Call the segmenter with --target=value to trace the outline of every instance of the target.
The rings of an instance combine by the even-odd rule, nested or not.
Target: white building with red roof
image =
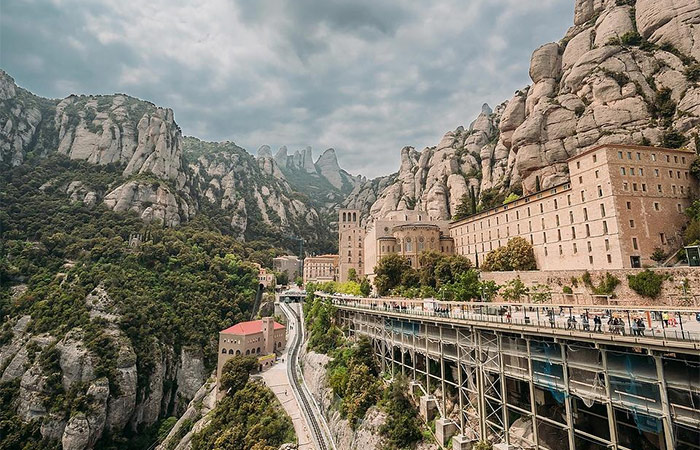
[[[219,337],[217,375],[219,380],[223,366],[228,360],[237,355],[250,356],[257,356],[260,371],[272,364],[276,359],[276,355],[286,347],[286,330],[285,326],[275,321],[270,317],[264,317],[263,319],[238,323],[220,332]]]

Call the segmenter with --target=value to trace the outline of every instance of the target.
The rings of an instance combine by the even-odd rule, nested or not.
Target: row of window
[[[686,164],[686,157],[684,156],[672,155],[674,156],[668,155],[663,155],[666,163]],[[629,151],[628,152],[618,151],[618,159],[624,159],[624,158],[626,152],[627,159],[630,160],[634,159],[633,156],[633,152]],[[655,162],[657,161],[657,157],[656,153],[649,153],[650,161]],[[642,160],[641,152],[636,152],[636,160]],[[596,162],[596,155],[593,156],[593,161]]]

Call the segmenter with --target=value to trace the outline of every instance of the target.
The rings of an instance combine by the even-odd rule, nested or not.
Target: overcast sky
[[[515,90],[528,84],[529,55],[539,45],[560,39],[573,21],[573,0],[238,0],[2,0],[0,7],[0,65],[22,86],[42,96],[64,97],[72,93],[110,94],[119,91],[172,108],[184,134],[207,140],[232,140],[254,153],[260,145],[287,145],[291,151],[311,144],[316,158],[325,148],[335,147],[341,166],[349,171],[371,177],[397,171],[400,148],[408,144],[418,149],[437,144],[444,132],[473,121],[485,101],[492,106],[510,98]]]

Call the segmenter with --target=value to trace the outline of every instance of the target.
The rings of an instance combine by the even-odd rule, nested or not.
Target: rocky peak
[[[0,68],[0,100],[7,100],[12,98],[16,96],[16,85],[13,78]]]
[[[257,152],[257,157],[260,158],[268,158],[272,157],[271,150],[269,146],[267,145],[264,145],[260,146]]]

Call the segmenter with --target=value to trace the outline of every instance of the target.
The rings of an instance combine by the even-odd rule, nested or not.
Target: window
[[[570,223],[574,224],[574,216],[572,211],[569,212],[570,219]]]
[[[639,176],[644,176],[644,170],[643,168],[639,168]]]
[[[676,187],[674,184],[672,187],[672,193],[675,194],[676,194]]]
[[[681,173],[682,172],[678,171],[675,173],[677,174],[677,178],[680,179],[681,179]]]
[[[627,156],[629,160],[630,159],[631,161],[632,157],[632,153],[631,152],[627,152]]]
[[[666,158],[666,162],[669,163],[670,161],[670,157],[671,156],[667,155],[664,157]]]
[[[677,210],[679,213],[682,212],[682,208],[680,203],[678,203],[677,206]]]
[[[554,209],[558,209],[558,203],[557,199],[554,199]]]
[[[651,154],[651,159],[652,161],[656,161],[656,154],[654,153]]]
[[[609,239],[605,239],[605,245],[606,251],[609,251],[610,250],[610,246]]]
[[[577,244],[575,243],[573,243],[573,253],[576,254],[577,252]]]
[[[547,243],[547,237],[546,232],[543,232],[543,243]]]
[[[607,254],[607,259],[608,263],[612,263],[612,259],[610,254]]]
[[[662,185],[661,184],[657,185],[657,187],[658,193],[662,193],[663,192]]]
[[[638,250],[638,242],[636,237],[633,237],[632,240],[633,249],[636,250]]]
[[[680,159],[682,159],[682,164],[685,164],[686,160],[686,159],[684,156]]]
[[[597,162],[597,156],[595,153],[593,156],[593,161],[594,163]]]
[[[671,170],[667,171],[669,172],[669,177],[672,178],[673,178],[673,171]]]
[[[584,221],[587,221],[588,219],[587,207],[583,209]]]
[[[528,227],[530,232],[532,232],[532,225],[531,221],[528,221]]]
[[[599,185],[597,186],[598,192],[598,196],[601,197],[603,196],[603,191],[601,186]]]
[[[624,191],[628,191],[629,190],[629,186],[627,182],[623,182],[623,189]]]
[[[547,247],[544,247],[544,255],[547,256],[548,256],[548,252]]]
[[[655,177],[659,177],[660,176],[659,171],[659,169],[654,169],[654,173]]]
[[[516,220],[519,220],[519,211],[516,211]]]
[[[678,163],[678,156],[674,155],[674,162],[677,163]]]
[[[647,187],[646,183],[642,183],[642,191],[645,192],[647,191]]]
[[[599,177],[599,170],[595,170],[595,178],[598,179]]]
[[[560,225],[560,221],[558,213],[555,217],[555,221],[557,227],[558,226]]]
[[[585,201],[585,191],[582,190],[581,193],[581,200],[584,201]]]
[[[662,245],[665,245],[666,243],[665,233],[660,233],[660,240]]]
[[[604,204],[600,204],[601,217],[605,217],[605,208]]]
[[[583,184],[583,177],[581,176],[579,176],[579,184]]]
[[[589,253],[592,252],[592,246],[591,241],[587,241],[587,248]]]
[[[637,160],[641,160],[641,153],[639,152],[636,153],[637,159]]]
[[[539,206],[540,212],[541,213],[543,213],[543,206],[542,202]]]
[[[621,151],[619,151],[618,154],[619,159],[623,159],[623,152]]]
[[[655,211],[659,211],[660,210],[660,206],[658,202],[654,202],[653,206]]]
[[[630,228],[634,228],[635,227],[635,223],[633,219],[630,219],[629,222]]]
[[[633,191],[635,191],[635,193],[638,189],[637,183],[633,183]]]
[[[558,241],[561,241],[562,237],[561,239],[561,230],[558,229],[557,231],[557,235]]]
[[[608,229],[607,222],[605,221],[603,221],[603,233],[606,234],[608,233]]]
[[[622,176],[626,175],[626,171],[625,167],[621,167],[620,170],[621,175],[624,175]]]
[[[576,163],[577,169],[580,169],[580,161],[577,161]]]
[[[589,237],[590,235],[590,228],[589,224],[586,224],[585,227],[586,233],[586,237]]]
[[[572,239],[576,239],[576,232],[575,227],[572,226],[571,229],[572,235]]]
[[[528,207],[527,210],[527,216],[529,217],[531,216],[530,207]]]
[[[630,168],[629,171],[630,171],[630,175],[633,176],[635,175],[635,168]]]
[[[589,264],[591,264],[592,266],[593,262],[593,256],[591,255],[589,255]]]
[[[562,255],[563,253],[563,249],[562,245],[560,245],[558,246],[559,252],[559,254]]]
[[[631,210],[631,202],[627,201],[626,204],[626,209]]]
[[[541,218],[541,229],[543,229],[544,231],[545,227],[545,219],[543,218]]]
[[[571,204],[571,195],[567,195],[567,203],[569,207]]]

